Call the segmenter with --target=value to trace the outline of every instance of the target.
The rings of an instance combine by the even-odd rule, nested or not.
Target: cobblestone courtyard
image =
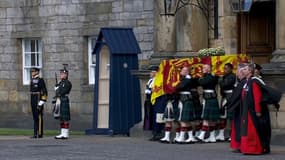
[[[258,156],[246,156],[239,153],[233,153],[229,151],[229,143],[198,144],[187,145],[167,144],[163,144],[156,142],[151,142],[143,138],[124,137],[118,136],[113,137],[105,136],[80,136],[72,137],[68,140],[56,140],[51,137],[46,137],[42,139],[30,139],[29,137],[21,136],[0,136],[0,160],[14,160],[18,159],[25,160],[87,160],[162,160],[173,160],[177,159],[181,160],[188,159],[204,160],[208,159],[215,160],[281,160],[285,159],[285,146],[272,145],[272,153],[268,155]]]

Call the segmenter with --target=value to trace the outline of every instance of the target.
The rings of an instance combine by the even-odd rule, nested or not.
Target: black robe
[[[248,82],[248,88],[252,88],[253,81],[256,82],[261,89],[262,94],[262,98],[260,103],[261,107],[261,116],[257,117],[254,109],[254,101],[252,90],[249,90],[249,96],[243,102],[249,104],[253,104],[253,105],[246,105],[249,112],[252,118],[253,124],[256,129],[259,136],[260,141],[265,153],[266,153],[270,152],[270,148],[271,128],[270,117],[269,113],[268,104],[278,104],[281,98],[282,94],[278,91],[264,84],[263,81],[257,78],[253,77]],[[240,119],[242,115],[243,111],[241,107],[243,105],[241,100],[241,95],[242,89],[244,85],[246,82],[246,80],[242,80],[240,84],[235,89],[233,94],[228,103],[229,107],[228,110],[234,112],[234,119],[236,135],[235,139],[240,142],[241,134],[246,134],[246,129],[241,126],[240,123]]]

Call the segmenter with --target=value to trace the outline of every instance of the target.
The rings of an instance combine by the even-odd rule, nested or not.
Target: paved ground
[[[187,160],[191,159],[200,160],[285,160],[285,146],[277,145],[272,145],[272,153],[268,155],[254,156],[243,155],[239,153],[233,153],[229,151],[229,143],[198,144],[187,145],[167,144],[163,144],[156,142],[151,142],[142,137],[126,137],[116,136],[112,137],[106,136],[74,136],[67,140],[56,140],[52,137],[46,137],[42,139],[29,139],[29,137],[21,136],[0,136],[0,159],[3,160],[61,160],[177,160]]]

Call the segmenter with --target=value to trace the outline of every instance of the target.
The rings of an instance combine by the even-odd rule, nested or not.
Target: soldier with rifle
[[[60,70],[60,82],[55,84],[56,99],[56,103],[58,107],[59,105],[59,116],[55,117],[55,118],[60,120],[60,124],[61,132],[59,135],[55,136],[55,139],[68,139],[69,137],[69,130],[70,112],[70,107],[68,95],[70,93],[72,86],[71,82],[68,79],[68,71],[66,68],[67,64],[63,64],[64,66],[64,68]]]
[[[33,116],[34,124],[34,133],[32,137],[30,138],[42,138],[43,136],[43,115],[44,103],[46,102],[47,98],[47,91],[44,79],[39,77],[39,68],[33,67],[35,68],[31,68],[31,75],[32,75],[30,83],[30,87],[31,103],[31,107]]]

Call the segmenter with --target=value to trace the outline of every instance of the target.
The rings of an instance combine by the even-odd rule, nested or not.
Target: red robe
[[[231,131],[231,135],[229,136],[231,136],[230,147],[235,150],[240,150],[241,143],[239,139],[238,141],[236,138],[236,133],[237,135],[235,120],[232,120],[231,127],[232,127]]]
[[[248,94],[252,93],[253,95],[254,106],[252,106],[252,108],[248,107],[250,106],[252,102],[247,101],[246,98],[246,88],[245,86],[242,90],[242,101],[243,105],[241,119],[241,134],[240,151],[245,154],[262,154],[263,152],[263,148],[258,134],[256,125],[254,125],[254,118],[256,119],[257,118],[252,116],[255,113],[261,113],[261,108],[260,103],[262,94],[260,88],[257,84],[257,83],[253,81],[252,88],[249,87],[248,90],[252,89],[252,92],[247,91],[247,95]],[[254,109],[254,112],[250,112],[250,108],[251,110]]]
[[[278,104],[280,100],[282,94],[273,90],[269,87],[265,85],[255,78],[251,78],[249,81],[243,80],[240,83],[235,89],[231,98],[229,102],[228,106],[230,106],[228,110],[234,113],[233,116],[231,138],[230,148],[239,150],[245,154],[263,154],[270,153],[270,144],[271,132],[270,117],[268,108],[268,104]],[[261,113],[260,117],[256,116],[256,113]]]

